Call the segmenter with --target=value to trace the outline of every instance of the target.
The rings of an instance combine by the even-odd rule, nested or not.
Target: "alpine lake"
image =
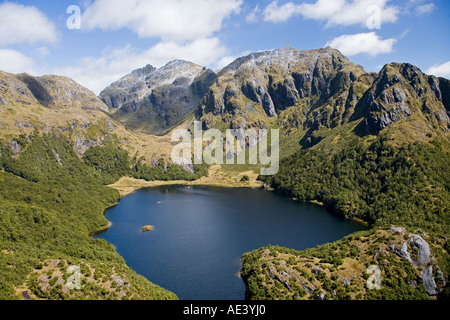
[[[106,230],[97,234],[93,237],[104,239],[113,245],[129,266],[152,282],[175,293],[182,300],[245,300],[245,285],[240,276],[242,254],[269,245],[276,245],[298,250],[302,250],[338,240],[354,232],[368,228],[362,224],[333,214],[317,204],[296,201],[271,191],[255,188],[227,188],[207,186],[191,186],[174,185],[141,189],[123,198],[118,205],[108,210],[105,214],[112,225]]]

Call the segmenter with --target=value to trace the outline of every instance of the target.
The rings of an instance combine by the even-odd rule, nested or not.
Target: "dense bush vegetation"
[[[354,233],[338,241],[321,245],[317,247],[301,251],[274,246],[269,246],[244,254],[241,274],[247,286],[247,298],[254,300],[281,299],[285,300],[300,299],[306,296],[310,299],[343,300],[355,299],[378,300],[429,300],[433,298],[428,295],[422,281],[421,268],[416,268],[407,260],[390,248],[394,246],[401,247],[409,238],[409,233],[422,233],[420,229],[410,229],[403,234],[394,232],[389,228],[375,228],[370,230]],[[441,250],[444,240],[441,236],[428,233],[426,240],[430,247],[430,251],[433,256],[431,263],[436,283],[442,291],[437,299],[448,299],[448,287],[444,287],[444,280],[450,273],[449,252]],[[374,290],[368,288],[367,281],[370,276],[366,271],[368,267],[375,265],[380,268],[381,288]],[[410,249],[412,256],[415,251]],[[304,292],[307,287],[309,292]]]
[[[302,150],[282,161],[279,173],[272,177],[260,177],[276,190],[291,197],[306,201],[320,201],[333,210],[348,217],[362,219],[375,226],[395,224],[418,227],[446,234],[450,223],[450,177],[447,173],[450,156],[444,149],[442,144],[447,142],[436,142],[432,145],[418,142],[398,148],[392,147],[386,139],[381,137],[367,147],[362,143],[341,150],[335,154],[329,154],[319,149]]]
[[[182,166],[175,164],[171,164],[165,165],[164,161],[160,160],[158,165],[154,166],[151,166],[145,163],[140,159],[130,172],[131,176],[137,179],[143,179],[149,181],[153,181],[157,180],[162,181],[167,181],[180,180],[193,181],[207,175],[209,166],[205,164],[199,165],[193,165],[194,172],[186,171]]]
[[[0,143],[0,272],[0,300],[17,298],[14,288],[24,284],[27,276],[31,275],[28,281],[28,288],[38,297],[54,299],[69,298],[62,290],[55,277],[49,282],[53,287],[47,292],[40,289],[37,271],[41,269],[46,259],[56,259],[73,264],[88,263],[92,266],[96,266],[96,282],[87,282],[85,288],[91,288],[90,292],[78,293],[73,298],[117,298],[116,287],[108,291],[99,282],[114,270],[134,281],[127,291],[125,298],[174,299],[175,295],[150,283],[127,267],[124,261],[106,241],[92,238],[90,233],[107,225],[107,221],[103,214],[105,209],[116,204],[119,199],[119,192],[106,186],[122,176],[145,173],[144,169],[157,171],[158,175],[144,177],[149,179],[194,178],[194,174],[186,171],[181,167],[169,166],[166,170],[139,165],[132,168],[128,155],[116,142],[110,141],[103,146],[94,147],[88,150],[81,160],[75,153],[72,145],[66,137],[47,134],[41,135],[35,134],[28,137],[20,136],[11,143]],[[205,173],[204,167],[199,167],[199,172]]]
[[[110,176],[111,183],[115,181],[121,177],[129,174],[131,165],[128,153],[119,146],[112,141],[108,141],[104,146],[95,146],[87,150],[83,157],[83,161],[89,166],[100,172],[104,175]]]
[[[18,156],[13,156],[12,151],[6,143],[2,143],[0,163],[4,170],[29,181],[36,182],[47,182],[82,183],[104,184],[104,179],[109,180],[106,174],[102,174],[85,165],[75,153],[70,142],[64,137],[58,137],[54,135],[45,134],[41,136],[36,134],[26,138],[22,136],[17,142],[20,147],[20,152]]]
[[[381,299],[385,300],[430,299],[422,283],[421,268],[416,268],[406,259],[399,256],[393,249],[394,244],[399,248],[408,241],[410,232],[421,234],[429,244],[432,253],[436,255],[432,262],[435,280],[441,286],[450,273],[448,242],[450,215],[450,177],[448,173],[449,153],[449,142],[437,139],[430,143],[414,143],[400,147],[393,147],[388,140],[380,136],[370,143],[362,141],[330,153],[318,148],[302,150],[282,161],[279,173],[272,177],[259,177],[279,192],[303,201],[319,201],[332,210],[347,217],[362,219],[370,223],[370,230],[353,234],[338,241],[302,251],[270,246],[244,254],[241,274],[247,285],[247,297],[253,299],[297,299],[305,296],[305,282],[316,289],[308,298],[315,299]],[[367,290],[365,283],[369,276],[365,273],[344,280],[342,275],[352,269],[354,275],[366,269],[370,265],[380,266],[382,277],[382,286],[380,290]],[[410,230],[403,235],[390,231],[392,225],[405,227]],[[448,297],[448,287],[442,287],[438,299]],[[289,283],[284,277],[289,274]]]

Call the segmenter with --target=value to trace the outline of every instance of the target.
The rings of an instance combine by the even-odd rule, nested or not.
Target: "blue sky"
[[[56,74],[70,77],[98,94],[106,86],[135,69],[150,64],[159,68],[174,59],[184,59],[214,69],[219,69],[242,55],[262,50],[271,50],[289,46],[299,49],[317,49],[328,45],[341,51],[353,62],[361,65],[368,71],[378,71],[386,64],[392,62],[408,62],[417,66],[424,72],[450,78],[450,0],[262,0],[50,0],[34,1],[30,0],[14,1],[0,1],[0,70],[15,73],[26,72],[35,75]],[[80,15],[75,11],[67,10],[71,6],[79,7]]]

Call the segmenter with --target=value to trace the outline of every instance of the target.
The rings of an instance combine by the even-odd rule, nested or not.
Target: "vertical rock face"
[[[330,127],[344,121],[345,105],[337,111],[335,116],[340,119],[334,123],[327,120],[325,115],[318,119],[309,116],[313,110],[318,114],[329,113],[324,108],[329,104],[334,104],[339,99],[346,103],[352,85],[365,71],[359,66],[353,64],[336,50],[329,48],[317,50],[302,51],[288,47],[278,50],[254,54],[238,59],[218,73],[217,79],[202,102],[202,107],[201,117],[206,120],[213,118],[217,121],[229,121],[229,119],[245,118],[248,126],[258,126],[282,115],[283,111],[295,107],[302,118],[302,124],[313,125],[316,121]],[[355,104],[350,98],[346,106],[353,108]],[[214,121],[210,121],[210,126],[214,126]],[[232,91],[232,104],[229,98]],[[355,95],[355,89],[352,94]]]
[[[270,95],[266,92],[265,92],[263,96],[262,103],[262,107],[269,117],[276,117],[277,115],[274,104]]]
[[[448,115],[448,111],[450,106],[448,99],[442,92],[440,88],[445,88],[448,84],[448,80],[423,74],[418,68],[409,64],[405,64],[391,63],[383,68],[374,82],[370,90],[368,90],[362,100],[361,107],[365,109],[367,113],[367,118],[366,122],[371,133],[377,133],[392,124],[401,120],[409,117],[414,114],[422,115],[430,121],[436,129],[446,132],[450,130],[450,119]]]
[[[429,266],[425,267],[422,272],[421,275],[423,284],[428,294],[428,295],[433,296],[437,294],[437,290],[436,292],[437,286],[435,280],[433,276],[433,268],[430,264]]]
[[[130,127],[134,129],[139,129],[145,132],[160,134],[178,123],[187,115],[195,109],[217,75],[212,71],[186,61],[174,60],[158,70],[150,65],[136,70],[116,82],[101,92],[100,97],[108,106],[111,113]]]

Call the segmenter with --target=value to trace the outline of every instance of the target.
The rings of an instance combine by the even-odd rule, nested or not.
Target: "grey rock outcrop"
[[[409,240],[401,245],[401,246],[393,244],[390,245],[391,250],[400,257],[404,258],[410,262],[414,268],[418,269],[423,268],[420,273],[418,281],[421,281],[425,288],[428,295],[433,296],[438,295],[438,288],[433,273],[433,256],[429,245],[427,241],[425,241],[423,237],[417,234],[409,234]],[[436,264],[436,273],[445,287],[446,282],[445,277],[437,265]],[[391,232],[399,232],[403,234],[407,231],[403,228],[391,228]],[[417,281],[414,280],[409,283],[413,288],[417,287]]]
[[[263,96],[262,103],[262,107],[269,117],[276,117],[277,115],[274,104],[270,95],[266,92],[265,92]]]
[[[398,255],[406,259],[412,263],[413,263],[410,253],[408,252],[408,248],[407,243],[403,243],[403,244],[400,249]]]
[[[143,68],[135,70],[128,75],[115,82],[100,93],[101,100],[107,105],[112,115],[120,120],[128,127],[152,134],[162,134],[182,120],[197,107],[216,76],[213,71],[186,61],[173,60],[158,70],[149,64]]]
[[[5,98],[0,95],[0,105],[7,105],[8,103],[8,102]]]
[[[367,128],[370,133],[376,133],[395,123],[411,116],[416,113],[423,113],[428,120],[433,123],[434,127],[446,132],[450,130],[450,119],[448,115],[449,105],[450,101],[446,95],[445,99],[440,87],[446,87],[448,80],[423,74],[417,67],[406,63],[402,64],[396,63],[392,63],[387,65],[382,69],[373,83],[372,87],[366,93],[361,101],[360,106],[366,114],[366,121]],[[415,102],[419,102],[422,108],[418,108]]]
[[[409,242],[405,242],[399,247],[391,244],[391,250],[398,255],[406,259],[416,268],[424,266],[428,264],[431,260],[431,251],[429,245],[420,235],[414,234],[409,234]],[[412,248],[415,248],[414,255],[410,252]],[[402,229],[395,229],[400,231]]]
[[[418,249],[417,258],[414,259],[414,264],[416,267],[423,266],[427,264],[431,261],[431,253],[429,245],[421,236],[412,233],[409,243],[412,247],[414,247]]]
[[[389,230],[391,230],[391,232],[395,233],[399,233],[404,234],[406,230],[405,228],[401,227],[393,227]]]
[[[14,155],[15,156],[20,153],[22,149],[19,143],[15,141],[12,141],[10,144],[11,149]]]
[[[435,280],[433,276],[433,268],[430,264],[428,266],[424,268],[421,274],[422,282],[425,288],[428,295],[433,296],[437,294],[437,286]]]
[[[182,166],[184,169],[185,170],[192,173],[195,173],[194,165],[193,165],[191,160],[189,159],[181,158],[175,161],[174,160],[174,164],[176,164]]]

